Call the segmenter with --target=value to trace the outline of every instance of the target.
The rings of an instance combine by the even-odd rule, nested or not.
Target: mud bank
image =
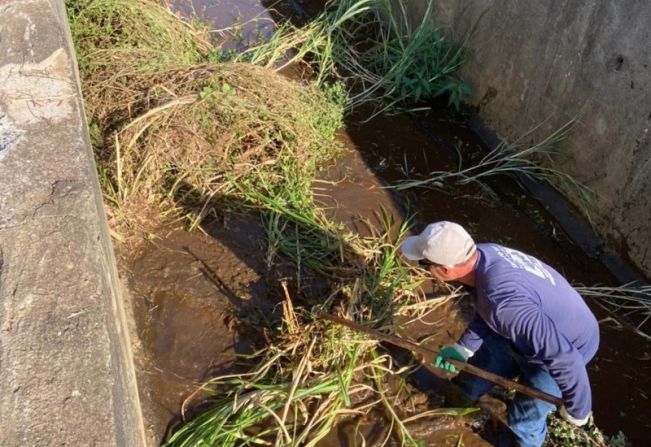
[[[158,238],[141,246],[134,251],[123,248],[118,252],[122,275],[129,285],[136,335],[135,356],[143,408],[146,415],[149,445],[158,445],[166,431],[177,423],[184,401],[188,408],[197,402],[185,402],[208,377],[246,370],[247,363],[238,354],[251,354],[264,339],[261,329],[270,323],[262,321],[258,327],[255,321],[273,318],[274,306],[268,289],[264,258],[264,231],[256,217],[230,216],[205,228],[207,234],[176,229],[161,230]],[[196,399],[206,397],[200,393]]]

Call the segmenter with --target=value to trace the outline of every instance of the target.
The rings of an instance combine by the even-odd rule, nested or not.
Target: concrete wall
[[[628,256],[647,276],[651,276],[651,149],[650,138],[651,116],[651,4],[648,0],[596,1],[551,0],[534,2],[521,0],[438,0],[438,20],[449,26],[452,33],[460,37],[481,17],[476,36],[470,45],[474,50],[462,72],[473,88],[472,104],[480,108],[479,114],[502,138],[511,139],[542,123],[535,136],[545,135],[576,116],[580,121],[566,143],[569,158],[558,158],[552,164],[593,189],[596,194],[594,208],[589,212],[596,229],[608,240],[611,247]],[[409,2],[416,17],[423,9],[423,0]]]
[[[86,129],[73,53],[62,0],[4,0],[0,7],[0,260],[0,446],[68,445],[73,446],[144,446],[142,421],[122,305],[117,289],[114,260],[92,154]]]

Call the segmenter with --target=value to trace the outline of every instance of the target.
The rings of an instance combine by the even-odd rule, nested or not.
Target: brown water
[[[448,191],[419,189],[391,196],[391,200],[402,212],[407,205],[417,212],[417,222],[421,228],[426,223],[443,219],[459,222],[468,228],[478,241],[498,242],[530,253],[553,266],[573,282],[583,284],[612,283],[612,279],[606,269],[572,244],[542,206],[530,200],[516,184],[502,177],[489,185],[499,191],[496,198],[474,185]],[[347,134],[363,164],[372,168],[377,184],[392,183],[405,178],[405,170],[413,177],[424,176],[429,172],[454,167],[454,157],[443,146],[457,145],[465,154],[479,149],[480,141],[462,122],[432,113],[430,117],[420,118],[428,123],[425,129],[418,130],[411,119],[404,117],[379,117],[368,123],[362,124],[348,123]],[[629,331],[623,331],[605,321],[601,326],[601,346],[596,357],[588,366],[593,392],[593,407],[597,425],[612,435],[621,429],[635,445],[649,445],[651,425],[651,408],[648,399],[651,395],[651,343]],[[349,209],[364,209],[368,207],[362,194],[349,195],[343,182],[341,192],[337,189],[331,190],[332,200]],[[448,329],[450,337],[431,341],[431,348],[456,340],[460,330],[459,326]],[[590,303],[595,314],[601,319],[607,317],[602,309]],[[419,339],[420,330],[409,329],[406,334]],[[444,145],[433,143],[432,133]]]
[[[151,445],[157,445],[167,429],[168,424],[174,424],[184,401],[207,378],[248,369],[248,365],[237,358],[237,354],[251,353],[261,341],[261,322],[273,314],[273,303],[266,286],[267,277],[262,256],[264,232],[256,218],[226,215],[218,222],[206,227],[207,234],[174,230],[159,233],[160,238],[144,244],[136,251],[120,249],[118,258],[121,274],[129,286],[137,336],[135,355],[141,399]]]
[[[208,22],[211,27],[216,31],[216,43],[222,46],[224,50],[234,49],[240,51],[255,42],[267,39],[272,35],[275,27],[270,11],[261,4],[259,0],[201,0],[197,1],[183,0],[171,0],[171,7],[186,17],[199,17]]]
[[[182,404],[205,378],[220,373],[242,371],[249,366],[236,355],[249,352],[265,341],[260,328],[276,317],[280,271],[268,271],[265,260],[264,232],[259,219],[220,212],[220,219],[205,228],[205,233],[171,229],[133,251],[120,251],[120,272],[129,284],[137,333],[136,354],[140,390],[151,443],[156,444],[180,413]],[[368,232],[368,225],[380,225],[379,210],[384,207],[397,221],[416,211],[415,226],[442,219],[460,222],[480,241],[494,241],[531,253],[558,269],[572,281],[587,284],[613,282],[606,270],[572,244],[542,207],[528,198],[516,183],[501,177],[482,187],[474,185],[457,188],[396,192],[383,187],[404,178],[423,176],[433,170],[456,168],[455,147],[468,156],[482,150],[479,139],[467,128],[462,119],[434,113],[414,120],[407,117],[379,117],[362,125],[363,112],[347,121],[347,130],[339,136],[347,149],[341,159],[323,172],[323,182],[315,182],[314,191],[321,204],[329,209],[330,216],[362,234]],[[651,425],[651,345],[639,337],[605,322],[602,326],[602,345],[594,361],[589,365],[596,423],[611,435],[622,429],[634,445],[649,445]],[[184,13],[199,15],[221,27],[253,17],[265,17],[259,24],[294,7],[291,1],[276,3],[277,12],[270,12],[256,1],[231,0],[227,2],[196,0],[193,4],[179,0],[174,3]],[[492,445],[475,433],[476,416],[463,417],[439,416],[411,424],[409,428],[429,445],[457,445],[460,435],[465,446]],[[453,303],[428,317],[432,320],[406,325],[403,335],[418,340],[435,333],[427,343],[432,349],[455,340],[462,330],[470,309]],[[362,434],[369,445],[376,445],[388,434],[383,414],[374,414],[340,423],[321,446],[360,446]],[[444,380],[423,370],[415,376],[413,396],[423,408],[437,404],[428,390],[437,390]],[[243,26],[240,33],[253,39],[268,31],[254,24]],[[317,9],[312,4],[299,2],[310,13]],[[193,396],[189,404],[196,403],[202,396]],[[601,319],[605,314],[595,307],[595,312]]]

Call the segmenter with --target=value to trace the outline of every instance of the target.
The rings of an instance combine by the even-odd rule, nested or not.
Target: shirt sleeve
[[[480,316],[476,312],[475,314],[465,331],[457,342],[461,346],[467,349],[473,353],[477,352],[483,343],[483,339],[488,333],[492,332],[491,330]]]
[[[513,297],[503,301],[496,312],[497,328],[502,335],[512,340],[517,348],[528,357],[539,360],[544,364],[561,391],[564,404],[568,413],[579,420],[588,416],[592,406],[590,386],[586,368],[581,354],[565,337],[556,327],[553,321],[544,313],[540,307],[526,297]]]

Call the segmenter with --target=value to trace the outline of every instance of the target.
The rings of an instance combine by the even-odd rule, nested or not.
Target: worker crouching
[[[401,247],[403,255],[408,259],[425,264],[434,278],[444,282],[455,281],[468,286],[475,299],[475,315],[460,339],[454,345],[443,348],[435,361],[435,366],[454,372],[455,368],[447,359],[464,361],[489,372],[510,378],[520,377],[522,383],[562,399],[563,404],[558,413],[565,419],[578,426],[584,425],[591,415],[592,399],[586,364],[595,356],[599,343],[599,331],[596,319],[582,298],[557,271],[530,255],[493,243],[476,244],[464,228],[457,224],[443,221],[429,224],[421,234],[406,238]],[[554,405],[518,393],[508,407],[508,423],[519,445],[526,447],[541,446],[545,440],[547,415],[554,410]],[[473,402],[493,388],[494,384],[480,378],[462,372],[453,380]]]

